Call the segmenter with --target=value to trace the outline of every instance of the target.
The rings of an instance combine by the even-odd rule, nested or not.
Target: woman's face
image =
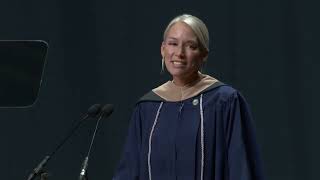
[[[187,24],[180,22],[173,24],[167,33],[166,37],[162,44],[161,48],[161,52],[162,56],[165,60],[165,64],[168,71],[174,78],[187,78],[194,73],[197,73],[201,66],[203,59],[207,54],[207,51],[202,51],[199,44],[196,36],[191,28]]]

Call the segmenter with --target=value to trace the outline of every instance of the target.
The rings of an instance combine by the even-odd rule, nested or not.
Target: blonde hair
[[[165,40],[168,32],[173,25],[178,22],[182,22],[188,25],[194,32],[200,44],[201,48],[204,48],[208,53],[209,51],[209,33],[207,28],[203,21],[196,17],[188,14],[184,14],[174,18],[168,25],[165,30],[163,36],[163,40]],[[208,58],[206,57],[203,59],[205,60]]]

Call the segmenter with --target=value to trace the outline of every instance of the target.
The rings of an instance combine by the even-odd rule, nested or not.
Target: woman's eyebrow
[[[185,42],[187,43],[198,44],[197,41],[192,40],[188,40],[188,41]]]
[[[185,42],[185,43],[189,43],[198,44],[196,40],[191,39],[186,41]],[[178,39],[174,37],[167,37],[166,40],[176,40],[177,42]]]
[[[173,37],[167,37],[167,40],[177,40],[177,38]]]

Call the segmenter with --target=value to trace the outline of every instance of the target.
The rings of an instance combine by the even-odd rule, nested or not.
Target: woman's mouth
[[[181,68],[185,67],[186,63],[181,61],[171,61],[173,65],[174,68]]]
[[[175,65],[185,65],[187,64],[183,61],[175,60],[170,61]]]
[[[173,64],[176,65],[183,65],[184,63],[177,61],[173,61]]]

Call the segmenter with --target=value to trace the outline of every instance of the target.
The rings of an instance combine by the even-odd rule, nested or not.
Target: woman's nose
[[[177,47],[176,55],[181,58],[183,58],[185,55],[185,51],[184,47],[180,45],[180,46]]]

